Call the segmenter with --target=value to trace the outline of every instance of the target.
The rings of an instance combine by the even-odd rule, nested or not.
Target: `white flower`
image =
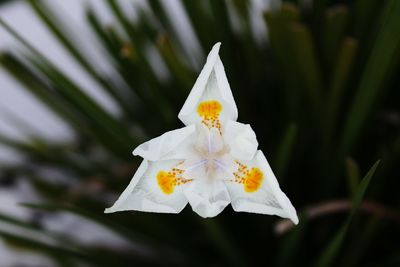
[[[294,223],[298,223],[296,212],[290,201],[282,191],[262,151],[257,150],[258,144],[255,133],[249,125],[236,122],[238,111],[218,53],[221,43],[216,43],[208,56],[207,61],[178,116],[186,126],[182,128],[168,132],[137,147],[132,153],[145,158],[128,186],[113,206],[104,212],[108,213],[127,210],[167,213],[179,213],[189,203],[194,211],[203,217],[213,217],[219,214],[230,202],[235,211],[251,212],[255,213],[276,215],[291,219]]]

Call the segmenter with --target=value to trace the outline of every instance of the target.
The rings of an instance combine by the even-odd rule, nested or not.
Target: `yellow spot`
[[[221,124],[219,120],[219,115],[222,109],[222,106],[218,101],[214,100],[208,100],[210,101],[205,101],[200,103],[198,106],[197,111],[199,115],[203,118],[201,122],[209,128],[215,127],[221,131]]]
[[[175,186],[179,186],[190,182],[194,180],[192,179],[186,179],[181,176],[185,171],[176,167],[175,167],[170,170],[169,172],[165,171],[162,170],[158,172],[156,176],[157,182],[159,186],[163,193],[168,194],[172,194],[174,191]],[[178,165],[182,164],[182,162],[178,164]]]
[[[166,194],[172,194],[174,190],[174,188],[176,184],[176,178],[174,174],[172,173],[167,172],[163,171],[159,171],[157,175],[157,180],[158,184],[162,191]]]
[[[246,175],[246,176],[244,179],[244,188],[246,192],[254,192],[258,190],[261,185],[263,178],[263,174],[260,169],[256,168],[252,168]]]
[[[220,112],[221,112],[222,108],[221,104],[217,101],[215,100],[211,100],[209,101],[205,101],[199,104],[198,109],[197,108],[198,114],[202,117],[210,118],[213,117],[218,117]]]

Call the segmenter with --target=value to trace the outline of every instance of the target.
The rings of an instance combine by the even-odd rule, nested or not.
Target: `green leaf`
[[[133,146],[137,145],[138,141],[134,139],[124,126],[117,120],[113,117],[91,98],[75,83],[61,72],[45,62],[41,62],[31,58],[30,60],[35,67],[43,73],[53,84],[61,96],[83,115],[80,115],[86,117],[88,122],[92,122],[93,126],[107,135],[110,142],[110,148],[117,148],[116,152],[120,152],[122,156],[126,156]]]
[[[7,72],[27,89],[38,99],[49,108],[67,122],[75,129],[85,130],[87,128],[77,115],[60,96],[56,95],[54,91],[49,86],[45,81],[34,73],[24,64],[18,59],[10,54],[6,53],[0,55],[0,63]],[[2,23],[1,19],[0,23]]]
[[[348,186],[351,196],[355,196],[356,190],[359,183],[361,179],[360,174],[360,170],[358,164],[351,158],[347,158],[345,161],[347,176]]]
[[[337,5],[326,10],[323,25],[323,30],[321,31],[322,39],[322,57],[324,61],[325,65],[325,69],[330,70],[333,64],[336,57],[346,29],[348,23],[349,11],[346,5]]]
[[[218,40],[214,40],[214,42],[219,41],[226,45],[224,47],[225,54],[231,56],[236,55],[236,53],[229,44],[233,44],[236,42],[231,23],[230,22],[227,4],[226,1],[219,1],[209,0],[208,3],[209,3],[212,16],[213,20],[212,22],[212,26],[216,33]],[[227,58],[227,64],[225,65],[229,65],[229,58]]]
[[[77,47],[77,41],[73,37],[72,33],[66,31],[67,27],[65,23],[61,22],[58,18],[59,18],[50,7],[47,6],[44,1],[29,0],[30,5],[36,14],[44,24],[53,34],[59,42],[66,50],[76,61],[100,86],[109,96],[116,100],[119,105],[126,111],[130,111],[128,104],[124,100],[118,91],[110,82],[103,78],[104,76],[97,71],[90,62],[85,56],[85,52],[82,47]]]
[[[172,45],[168,36],[161,36],[157,42],[157,47],[163,57],[169,68],[180,83],[180,88],[188,88],[183,92],[186,94],[188,93],[188,89],[191,87],[195,80],[195,74],[183,63],[174,49]]]
[[[66,256],[84,260],[88,260],[87,256],[80,252],[73,250],[67,249],[54,245],[47,244],[33,239],[21,236],[16,235],[6,232],[0,230],[0,236],[9,244],[11,244],[16,247],[30,250],[39,252],[54,257],[64,257]]]
[[[14,226],[16,226],[24,228],[30,230],[37,231],[41,231],[43,230],[38,224],[27,222],[21,220],[5,214],[1,214],[0,212],[0,221],[5,222]]]
[[[215,36],[215,32],[213,28],[212,20],[206,6],[207,2],[205,1],[182,0],[182,3],[193,27],[195,34],[198,38],[204,53],[207,53],[214,43],[217,38]]]
[[[374,240],[375,237],[379,234],[378,230],[383,225],[381,218],[376,216],[371,218],[370,218],[363,228],[362,228],[358,238],[353,239],[353,243],[348,244],[347,248],[352,248],[347,251],[347,257],[342,257],[344,259],[339,262],[343,262],[339,265],[348,267],[360,265],[359,261],[362,259]]]
[[[394,60],[400,48],[400,22],[400,1],[394,0],[388,0],[385,5],[385,9],[382,18],[381,26],[373,45],[371,53],[366,64],[352,104],[343,131],[341,149],[344,155],[354,146],[356,140],[365,124],[379,94],[385,81],[393,66]]]
[[[306,228],[308,224],[308,217],[306,213],[306,210],[302,210],[299,214],[299,224],[294,226],[282,239],[277,257],[277,266],[293,266],[297,262],[296,258],[298,255],[299,248],[302,246],[303,239],[304,241]]]
[[[110,218],[106,218],[104,214],[101,215],[69,205],[51,204],[40,204],[24,203],[20,205],[33,209],[47,210],[45,211],[56,212],[65,211],[79,216],[84,217],[92,221],[103,225],[117,233],[123,236],[133,240],[141,239],[139,235],[133,231],[121,225],[116,222],[113,222]]]
[[[33,88],[30,83],[23,75],[30,74],[30,70],[16,59],[4,55],[1,61],[5,64],[8,69],[17,79],[26,84],[28,89],[33,89],[36,94],[40,92],[41,99],[45,100],[46,104],[54,108],[59,112],[58,103],[63,101],[66,105],[62,115],[66,115],[74,121],[74,123],[78,123],[76,118],[82,116],[90,119],[84,122],[79,122],[79,126],[73,129],[87,129],[95,134],[100,142],[121,156],[125,157],[132,147],[129,146],[135,146],[135,141],[125,127],[119,121],[114,118],[90,97],[60,70],[38,51],[33,47],[20,35],[16,32],[8,25],[4,21],[0,20],[0,24],[12,35],[32,52],[35,56],[27,56],[28,60],[53,82],[53,87],[57,88],[57,92],[52,91],[52,88],[45,91],[40,87],[48,87],[44,81],[40,81],[40,85]],[[48,99],[50,94],[57,94],[58,92],[60,96],[55,103],[52,100]],[[97,122],[96,126],[102,129],[92,129],[86,125],[92,122]],[[72,110],[81,114],[79,116],[70,114]],[[17,69],[22,70],[26,73],[20,73]],[[113,144],[119,144],[119,148]]]
[[[147,264],[157,262],[157,258],[151,258],[146,255],[131,251],[127,251],[126,254],[109,250],[98,248],[87,248],[82,246],[74,247],[65,247],[59,244],[51,244],[28,237],[14,234],[3,231],[0,231],[0,237],[9,244],[20,249],[24,249],[40,253],[55,259],[72,259],[89,264],[93,264],[96,266],[104,266],[104,267],[112,265],[123,266],[128,266],[128,264],[132,264],[143,265],[145,261]],[[135,257],[129,257],[131,253],[135,254]]]
[[[353,24],[353,28],[354,36],[359,40],[366,41],[366,35],[371,32],[371,26],[372,28],[378,13],[383,5],[381,0],[355,0],[353,9],[354,11],[353,20],[354,20]]]
[[[378,160],[371,168],[368,172],[364,177],[358,187],[353,199],[351,211],[349,216],[346,221],[342,226],[328,245],[323,251],[315,265],[319,267],[331,266],[344,240],[349,227],[354,217],[358,211],[362,200],[364,196],[370,182],[378,166],[380,161]]]
[[[284,178],[286,172],[289,159],[290,159],[297,135],[297,125],[293,123],[291,123],[287,128],[283,137],[277,150],[277,153],[275,157],[275,170],[276,176],[280,178],[278,179],[282,182]]]
[[[353,66],[358,49],[358,42],[354,39],[350,37],[346,37],[343,41],[337,56],[336,62],[331,74],[330,81],[329,91],[328,96],[327,113],[325,121],[325,134],[326,142],[331,142],[332,136],[335,136],[336,130],[336,125],[341,105],[343,102],[342,98],[345,93],[345,89],[352,72]]]
[[[294,58],[297,68],[296,70],[301,78],[302,85],[304,90],[303,94],[307,97],[308,102],[312,105],[317,115],[321,116],[321,112],[322,106],[321,107],[322,93],[322,77],[320,63],[317,56],[315,46],[309,29],[305,26],[299,23],[290,26],[290,31],[292,39],[292,43],[294,54]]]
[[[164,250],[167,245],[152,239],[135,230],[134,225],[127,226],[111,218],[104,214],[100,214],[84,209],[70,205],[52,204],[40,204],[24,203],[23,206],[34,209],[45,210],[51,212],[68,212],[84,218],[88,219],[105,227],[136,244],[141,244],[141,251],[152,251],[146,255],[142,255],[143,257],[155,262],[161,261],[162,262],[167,259],[172,262],[179,262],[182,258],[171,259],[171,257],[167,257],[168,252],[176,255],[180,255],[180,253],[172,244],[168,244],[168,250]],[[154,226],[155,224],[150,222],[146,222],[150,225]],[[154,231],[158,229],[153,228]],[[109,262],[112,259],[108,259]]]
[[[126,34],[130,40],[130,46],[132,46],[133,50],[137,59],[137,63],[140,68],[136,68],[138,75],[142,76],[148,85],[149,92],[146,92],[149,99],[149,102],[157,107],[159,113],[165,121],[170,121],[173,116],[171,108],[165,100],[161,97],[156,97],[165,94],[165,92],[162,85],[158,79],[150,65],[149,61],[146,56],[144,39],[140,35],[138,30],[132,22],[128,20],[128,19],[123,12],[117,1],[111,0],[107,0],[106,2],[114,15],[120,24],[123,28]],[[137,86],[141,86],[140,84]]]
[[[217,219],[210,218],[206,220],[201,219],[201,223],[206,230],[211,240],[219,251],[228,259],[230,266],[245,266],[244,262],[243,262],[239,248],[235,246],[235,245],[226,233],[224,229],[220,225]]]
[[[290,119],[294,120],[298,119],[299,115],[297,111],[300,105],[300,95],[301,91],[299,90],[300,78],[296,67],[293,63],[294,53],[291,43],[292,39],[289,30],[290,25],[299,21],[300,17],[300,13],[297,7],[290,3],[284,3],[280,11],[268,11],[264,13],[264,18],[268,27],[268,33],[273,54],[278,62],[278,66],[280,67],[284,77],[285,89],[284,93],[285,95],[285,100],[286,109],[290,115]]]

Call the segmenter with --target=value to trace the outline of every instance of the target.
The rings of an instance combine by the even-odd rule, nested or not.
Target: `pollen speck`
[[[246,192],[253,192],[257,191],[260,187],[264,176],[260,169],[256,168],[252,168],[247,174],[245,178],[244,179],[244,188]]]

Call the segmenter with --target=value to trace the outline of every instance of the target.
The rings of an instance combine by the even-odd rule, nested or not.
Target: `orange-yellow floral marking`
[[[254,192],[258,190],[260,188],[262,180],[263,180],[263,173],[257,168],[252,168],[245,178],[244,183],[244,188],[246,192]]]
[[[172,194],[174,190],[176,180],[175,176],[172,175],[167,172],[163,171],[160,171],[157,175],[157,180],[158,184],[162,191],[166,194]]]
[[[258,168],[255,167],[250,169],[245,165],[237,161],[236,162],[237,166],[238,164],[238,171],[234,173],[235,178],[234,181],[238,183],[243,184],[244,188],[245,191],[250,193],[252,192],[256,192],[260,187],[263,180],[264,176],[263,172]]]
[[[204,101],[199,104],[197,110],[198,114],[203,118],[201,122],[209,128],[215,127],[221,131],[221,124],[219,119],[219,115],[222,110],[222,106],[218,101],[214,100],[210,100],[208,101]]]
[[[167,171],[162,170],[158,172],[156,176],[157,182],[160,188],[164,194],[171,194],[175,191],[174,190],[175,187],[189,182],[193,180],[191,179],[185,179],[181,177],[181,176],[184,171],[180,169],[176,168],[172,168],[172,170],[167,172]]]

